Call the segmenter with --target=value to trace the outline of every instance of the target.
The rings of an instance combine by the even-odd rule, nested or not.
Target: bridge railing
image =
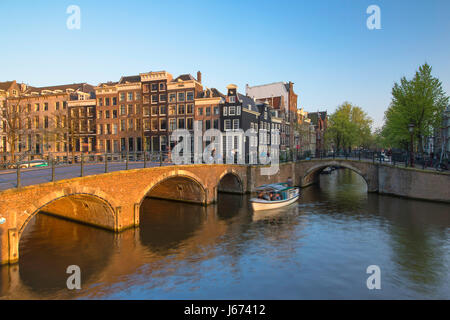
[[[173,165],[171,152],[129,152],[96,154],[69,154],[57,157],[50,156],[32,157],[28,155],[27,159],[14,163],[9,163],[5,170],[0,174],[0,190],[22,186],[22,181],[27,178],[27,185],[31,182],[41,183],[45,181],[54,181],[64,179],[124,170]],[[334,152],[330,151],[302,152],[294,150],[281,150],[279,156],[280,163],[325,159],[344,159],[356,161],[370,161],[374,163],[387,163],[396,166],[408,167],[409,155],[405,152],[392,153],[389,157],[380,151],[361,150]],[[430,160],[417,158],[415,163],[416,167],[437,169]],[[249,155],[245,155],[245,161],[249,164]],[[230,161],[224,158],[224,163],[230,163]],[[237,163],[236,157],[231,163]]]

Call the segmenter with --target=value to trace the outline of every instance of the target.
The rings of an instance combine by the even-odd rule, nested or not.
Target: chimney
[[[289,91],[292,92],[293,92],[293,83],[291,82],[289,82]]]
[[[197,74],[197,81],[200,83],[202,83],[202,75],[200,71],[198,71]]]

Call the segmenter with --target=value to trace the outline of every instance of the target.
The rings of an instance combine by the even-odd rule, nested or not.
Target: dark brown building
[[[137,152],[143,151],[144,145],[143,141],[144,133],[143,122],[142,93],[140,80],[140,76],[130,76],[128,77],[122,77],[119,82],[112,82],[100,84],[96,89],[97,109],[97,145],[98,151],[102,153]]]

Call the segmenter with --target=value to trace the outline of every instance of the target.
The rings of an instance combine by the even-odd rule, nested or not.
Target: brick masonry
[[[193,165],[160,167],[116,172],[72,179],[8,190],[0,193],[0,215],[7,220],[0,227],[0,264],[17,262],[19,258],[19,240],[27,224],[38,212],[43,211],[61,217],[118,232],[139,225],[139,215],[141,204],[147,196],[192,202],[207,205],[215,202],[219,191],[242,193],[253,192],[258,185],[286,181],[290,176],[295,184],[304,187],[317,182],[320,171],[327,166],[340,166],[348,168],[360,174],[367,183],[369,192],[378,192],[422,199],[450,202],[449,174],[432,173],[371,163],[348,160],[332,160],[328,159],[282,164],[277,174],[269,176],[261,174],[261,167],[234,165]]]

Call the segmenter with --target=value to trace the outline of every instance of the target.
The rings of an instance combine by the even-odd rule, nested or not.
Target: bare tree
[[[26,117],[24,108],[21,104],[22,98],[20,97],[6,98],[3,107],[1,111],[0,116],[3,126],[3,132],[6,137],[7,145],[9,145],[10,151],[9,150],[11,162],[16,162],[16,150],[18,146],[21,152],[21,146],[23,142],[23,138],[25,130],[25,123]]]

